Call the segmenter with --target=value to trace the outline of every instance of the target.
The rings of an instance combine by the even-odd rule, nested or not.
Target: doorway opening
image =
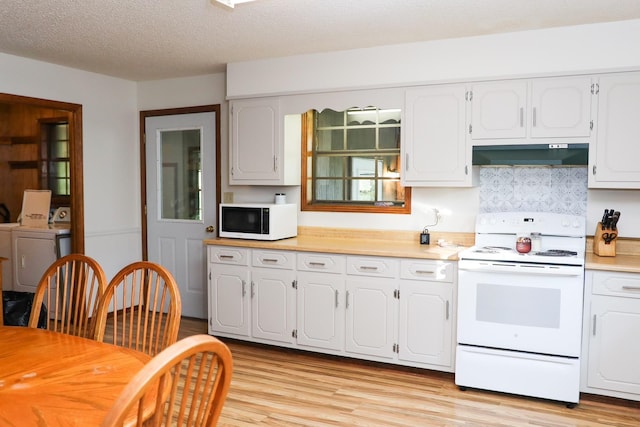
[[[3,154],[0,169],[3,178],[0,182],[0,198],[9,200],[11,208],[11,220],[16,220],[21,207],[22,194],[26,185],[34,189],[40,189],[42,176],[39,171],[42,160],[37,148],[35,156],[29,153],[33,147],[39,147],[40,124],[47,119],[65,117],[67,121],[68,143],[67,172],[65,182],[69,195],[62,199],[68,202],[71,212],[71,252],[84,253],[83,153],[82,124],[82,105],[58,101],[0,93],[0,145]],[[12,174],[21,176],[12,180]]]

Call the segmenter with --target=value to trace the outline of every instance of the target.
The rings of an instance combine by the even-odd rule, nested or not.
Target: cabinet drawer
[[[402,279],[417,280],[440,281],[445,282],[453,282],[454,274],[454,264],[449,262],[437,261],[411,260],[402,260],[400,267],[400,276]]]
[[[640,298],[640,274],[617,272],[609,272],[593,271],[593,285],[592,294],[607,295],[634,298]]]
[[[298,253],[297,258],[297,270],[302,271],[315,271],[320,272],[341,274],[345,272],[346,256],[317,253]]]
[[[399,266],[398,260],[389,258],[375,257],[361,257],[347,256],[347,274],[356,275],[361,275],[392,278],[397,277]]]
[[[253,250],[252,259],[252,265],[255,267],[260,267],[284,269],[292,270],[295,266],[295,253],[283,251],[275,251]]]
[[[247,266],[249,261],[249,249],[231,247],[217,246],[208,246],[208,258],[209,262],[226,264],[241,265]]]

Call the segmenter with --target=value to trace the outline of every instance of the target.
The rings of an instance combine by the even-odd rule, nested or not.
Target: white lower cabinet
[[[453,354],[455,323],[454,285],[455,273],[453,263],[437,261],[403,260],[401,266],[401,279],[399,285],[399,331],[398,356],[401,361],[413,362],[430,365],[440,366],[444,370],[453,371]]]
[[[581,391],[640,401],[640,370],[637,365],[640,358],[640,280],[640,274],[597,271],[586,271],[585,310],[583,345],[582,385]]]
[[[300,272],[298,276],[297,315],[297,345],[304,347],[312,347],[317,350],[325,349],[330,350],[344,350],[344,300],[345,290],[344,277],[340,275],[332,275],[320,273]]]
[[[295,324],[295,280],[294,267],[295,253],[280,251],[264,251],[218,246],[208,246],[209,287],[209,333],[213,335],[222,335],[238,338],[253,338],[258,342],[292,343]]]
[[[395,298],[396,292],[394,280],[371,277],[348,277],[346,284],[347,288],[346,295],[346,352],[375,356],[392,359],[395,355],[394,351],[397,340],[397,302]]]
[[[208,331],[213,335],[220,333],[238,337],[248,337],[250,329],[249,317],[250,301],[247,294],[250,283],[250,277],[248,265],[249,261],[249,249],[244,249],[209,246],[207,251],[208,263],[208,296],[209,300],[208,311],[209,318]]]
[[[345,281],[344,274],[346,256],[329,254],[303,253],[298,253],[297,258],[297,343],[301,348],[310,347],[314,350],[321,351],[322,349],[340,351],[344,350],[345,308]]]
[[[346,337],[345,348],[348,353],[392,359],[395,357],[395,346],[397,342],[397,288],[398,260],[381,257],[347,256],[346,301],[345,305],[346,313]]]
[[[418,260],[384,257],[241,248],[218,245],[208,245],[209,286],[209,334],[349,357],[452,372],[455,322],[455,262]]]

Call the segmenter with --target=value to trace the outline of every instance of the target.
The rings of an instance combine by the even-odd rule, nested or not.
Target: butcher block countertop
[[[586,270],[598,270],[635,273],[640,273],[640,239],[631,239],[621,238],[616,241],[616,256],[599,256],[593,253],[592,248],[592,239],[587,238],[587,250],[585,264]]]
[[[444,233],[432,232],[430,236],[431,245],[419,245],[419,231],[402,231],[360,230],[318,227],[299,227],[297,237],[275,241],[266,241],[218,238],[203,240],[206,245],[218,245],[249,248],[360,255],[426,259],[457,261],[459,251],[474,245],[475,233]],[[602,257],[592,253],[592,237],[588,237],[585,268],[589,270],[598,270],[640,273],[640,239],[618,239],[617,244],[617,255],[612,257]],[[443,241],[442,247],[438,245],[438,239]]]
[[[457,261],[458,257],[458,252],[465,248],[473,245],[474,233],[432,233],[430,237],[431,245],[420,245],[419,240],[419,232],[400,231],[359,230],[316,227],[299,227],[297,237],[275,241],[265,241],[217,238],[205,240],[204,244],[264,249],[343,254],[443,260]],[[439,239],[443,240],[441,247],[437,243]]]

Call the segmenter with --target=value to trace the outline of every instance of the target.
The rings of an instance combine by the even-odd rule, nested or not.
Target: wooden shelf
[[[10,161],[8,162],[10,170],[11,169],[38,169],[38,161],[34,161],[29,160],[25,161]]]

